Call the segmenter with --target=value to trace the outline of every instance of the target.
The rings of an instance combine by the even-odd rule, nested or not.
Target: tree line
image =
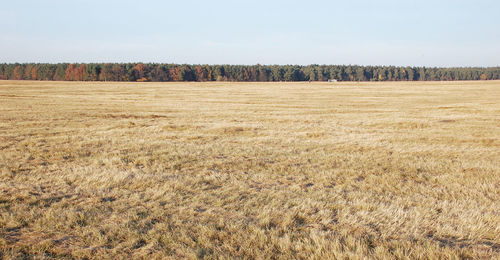
[[[285,81],[325,81],[329,80],[348,81],[440,81],[463,80],[493,80],[500,79],[500,67],[489,67],[443,68],[383,66],[331,65],[309,65],[305,66],[293,65],[202,65],[176,64],[132,63],[61,63],[57,64],[37,63],[17,64],[0,64],[0,79],[8,80],[46,80],[69,81],[153,81],[157,82],[180,81]]]

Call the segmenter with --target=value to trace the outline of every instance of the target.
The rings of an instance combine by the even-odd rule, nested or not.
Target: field
[[[383,259],[500,258],[500,81],[450,82],[321,83],[116,83],[0,81],[0,258],[234,258]]]

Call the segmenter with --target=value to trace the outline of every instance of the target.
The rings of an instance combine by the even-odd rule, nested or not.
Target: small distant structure
[[[338,80],[336,79],[328,79],[328,82],[338,82]]]

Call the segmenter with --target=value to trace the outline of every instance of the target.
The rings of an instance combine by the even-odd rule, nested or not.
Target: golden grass
[[[0,258],[187,258],[366,259],[500,258],[500,82],[328,83],[99,83],[0,81]]]

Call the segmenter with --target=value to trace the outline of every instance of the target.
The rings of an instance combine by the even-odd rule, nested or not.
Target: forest
[[[138,63],[65,63],[53,64],[45,63],[39,64],[31,63],[17,64],[0,64],[0,80],[45,80],[68,81],[137,81],[141,82],[150,81],[159,82],[182,81],[239,81],[248,82],[257,81],[261,82],[294,81],[325,81],[329,80],[346,81],[441,81],[464,80],[493,80],[500,79],[500,67],[474,67],[452,68],[420,67],[376,66],[341,65],[309,65],[305,66],[295,65],[202,65],[176,64]]]

